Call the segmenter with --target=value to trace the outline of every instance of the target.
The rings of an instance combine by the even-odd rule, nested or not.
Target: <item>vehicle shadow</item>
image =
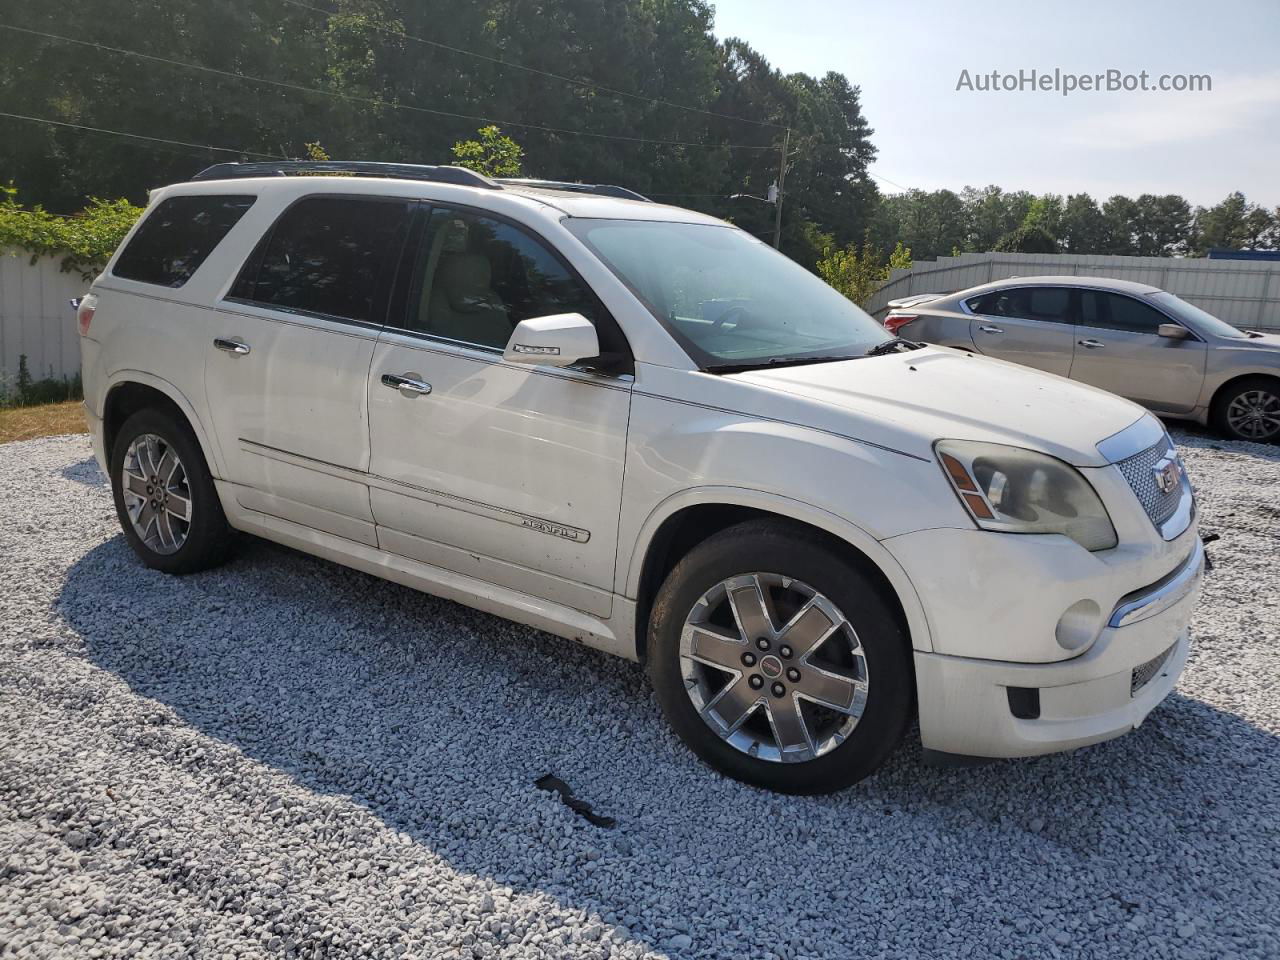
[[[1049,923],[1012,905],[1040,902],[1094,928],[1129,923],[1138,912],[1166,918],[1191,910],[1231,929],[1240,928],[1241,884],[1275,889],[1280,817],[1280,753],[1274,734],[1189,696],[1174,694],[1135,734],[1072,754],[948,771],[925,767],[917,744],[908,743],[878,775],[848,791],[828,797],[781,797],[724,779],[696,761],[665,727],[640,666],[254,539],[225,568],[178,580],[142,570],[119,535],[90,551],[70,569],[54,608],[82,640],[88,660],[121,678],[137,694],[168,705],[184,725],[284,774],[312,793],[349,798],[462,873],[492,878],[519,891],[540,891],[569,909],[592,911],[652,949],[667,949],[670,937],[689,936],[689,950],[716,953],[730,937],[747,954],[830,955],[851,924],[867,923],[869,955],[878,939],[893,944],[892,916],[908,911],[927,925],[964,924],[966,942],[1022,950],[1024,935],[1048,934]],[[533,785],[552,771],[598,812],[618,820],[613,830],[592,826]],[[547,816],[556,817],[561,848],[515,840],[545,837]],[[772,875],[788,878],[783,890],[755,886]],[[1172,927],[1143,933],[1174,942]],[[643,917],[648,941],[632,928]],[[992,896],[1011,907],[991,912]]]
[[[82,460],[61,469],[61,475],[65,478],[84,485],[94,487],[106,487],[106,479],[92,455]]]

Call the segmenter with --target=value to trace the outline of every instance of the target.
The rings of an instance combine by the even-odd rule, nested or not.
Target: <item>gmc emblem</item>
[[[1166,495],[1171,493],[1178,487],[1181,477],[1182,471],[1180,463],[1174,458],[1163,458],[1152,467],[1156,485],[1161,492]]]

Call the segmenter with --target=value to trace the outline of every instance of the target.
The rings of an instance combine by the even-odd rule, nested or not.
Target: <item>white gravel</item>
[[[926,768],[910,744],[873,780],[831,798],[783,798],[724,780],[698,763],[665,728],[640,667],[256,540],[220,571],[177,580],[142,569],[124,543],[84,437],[0,445],[0,957],[421,957],[1277,957],[1280,946],[1280,451],[1177,432],[1201,496],[1204,529],[1222,533],[1194,631],[1193,659],[1177,691],[1136,734],[1074,754],[949,772]],[[617,827],[593,827],[532,781],[552,771]]]

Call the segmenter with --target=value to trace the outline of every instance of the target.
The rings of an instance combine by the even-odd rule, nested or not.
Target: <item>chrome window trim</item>
[[[1125,597],[1116,605],[1107,625],[1112,628],[1124,627],[1156,616],[1178,603],[1198,587],[1204,570],[1205,554],[1203,543],[1197,538],[1191,554],[1183,564],[1157,583]]]

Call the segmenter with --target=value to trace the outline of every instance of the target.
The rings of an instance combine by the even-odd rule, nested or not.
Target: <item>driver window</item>
[[[503,350],[517,324],[525,319],[561,313],[580,313],[599,325],[599,311],[593,296],[541,242],[506,222],[465,211],[437,208],[431,212],[413,274],[407,322],[409,330],[477,346]]]

